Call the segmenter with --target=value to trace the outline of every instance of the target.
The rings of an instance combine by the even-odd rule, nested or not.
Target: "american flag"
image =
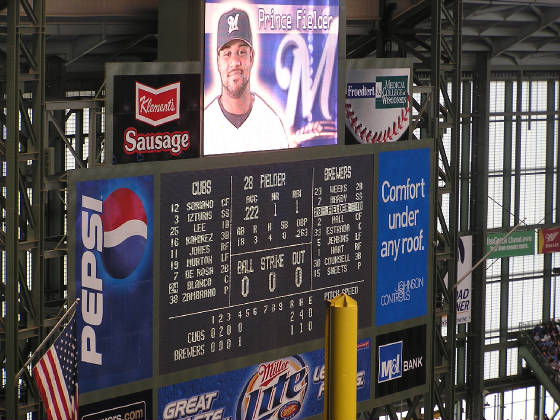
[[[78,400],[77,367],[78,358],[76,336],[76,318],[74,314],[62,332],[49,349],[38,362],[33,369],[33,373],[50,420],[78,420]]]

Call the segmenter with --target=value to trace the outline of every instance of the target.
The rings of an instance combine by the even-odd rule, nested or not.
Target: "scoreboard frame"
[[[322,337],[231,359],[226,359],[166,374],[159,374],[160,310],[160,294],[165,292],[160,285],[161,263],[160,259],[161,235],[159,223],[161,219],[160,208],[161,186],[160,182],[162,175],[177,172],[191,172],[292,163],[313,160],[344,158],[368,155],[373,156],[373,187],[371,199],[371,265],[372,287],[371,293],[372,311],[370,327],[358,329],[358,340],[370,340],[371,358],[370,398],[357,404],[359,413],[414,395],[426,393],[431,385],[433,343],[427,338],[422,354],[425,371],[425,382],[420,384],[413,382],[396,388],[389,394],[376,397],[378,383],[375,364],[379,365],[378,354],[378,337],[389,336],[410,328],[422,328],[428,338],[433,336],[434,251],[432,246],[435,229],[434,222],[436,175],[436,163],[435,148],[432,139],[425,139],[420,141],[367,145],[315,147],[311,149],[283,150],[270,152],[258,152],[234,155],[224,155],[178,161],[141,163],[134,165],[116,165],[69,172],[69,253],[68,268],[70,275],[68,288],[70,297],[76,297],[76,286],[73,275],[76,269],[76,241],[80,233],[76,231],[76,216],[79,204],[76,195],[76,186],[79,182],[153,175],[153,239],[153,306],[152,323],[153,327],[152,368],[152,377],[80,394],[80,404],[98,404],[115,397],[124,398],[130,393],[152,392],[152,418],[158,418],[158,389],[190,380],[194,380],[253,365],[262,362],[316,350],[325,345]],[[426,238],[427,249],[426,268],[426,311],[424,315],[375,327],[375,305],[377,269],[376,256],[378,252],[377,235],[378,204],[379,160],[382,153],[408,151],[413,154],[415,149],[427,149],[429,157],[429,226]]]

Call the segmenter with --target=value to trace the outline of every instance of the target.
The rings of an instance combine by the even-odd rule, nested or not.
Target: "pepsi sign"
[[[144,206],[138,196],[130,188],[119,188],[111,193],[104,202],[104,210],[101,218],[103,223],[104,243],[102,256],[104,265],[107,271],[112,277],[120,279],[128,277],[135,269],[143,258],[147,240],[147,218]]]
[[[129,382],[151,376],[152,353],[153,271],[153,178],[149,176],[81,182],[76,184],[76,258],[75,271],[77,296],[81,298],[81,308],[78,319],[78,337],[80,350],[79,367],[79,391],[85,392]],[[113,349],[123,349],[117,352]]]

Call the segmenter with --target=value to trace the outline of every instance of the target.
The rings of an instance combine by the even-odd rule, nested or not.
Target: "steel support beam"
[[[438,220],[441,231],[438,235],[439,239],[436,252],[436,282],[434,300],[435,307],[432,362],[434,367],[433,377],[425,406],[425,418],[433,418],[434,409],[440,412],[441,418],[448,419],[454,418],[455,396],[456,334],[456,320],[457,242],[459,227],[458,221],[459,161],[460,139],[460,105],[462,8],[462,0],[449,1],[441,0],[431,0],[431,23],[432,27],[430,76],[432,85],[437,93],[435,102],[433,100],[427,134],[435,138],[439,161],[441,165],[438,169]],[[445,334],[442,334],[441,319],[442,315],[447,315],[447,326]],[[448,145],[443,140],[445,131],[450,133]],[[446,274],[448,279],[447,286],[442,280]],[[439,102],[440,96],[444,102]]]
[[[554,135],[555,131],[555,116],[549,113],[546,120],[546,144],[545,189],[545,216],[544,223],[550,226],[553,222],[553,199],[555,170],[554,165],[555,141]],[[552,254],[544,254],[543,298],[542,321],[554,319],[554,315],[551,311],[551,296],[552,292],[551,288],[552,278]],[[547,83],[547,110],[553,110],[555,105],[555,81],[549,80]]]
[[[7,112],[6,180],[6,223],[5,227],[6,237],[6,270],[4,280],[6,287],[6,308],[5,323],[6,327],[4,368],[6,369],[5,408],[4,418],[17,419],[17,385],[15,381],[15,375],[19,369],[18,356],[18,266],[19,262],[18,253],[19,225],[18,221],[19,193],[19,98],[19,75],[20,71],[19,30],[20,17],[19,0],[9,0],[8,9],[7,78],[6,82]]]
[[[473,118],[473,143],[471,159],[472,189],[471,214],[471,230],[473,234],[473,262],[480,260],[485,253],[486,247],[487,214],[488,202],[488,151],[489,99],[489,57],[487,53],[480,53],[477,59],[480,68],[474,74],[473,80],[475,96]],[[469,389],[470,411],[468,418],[482,418],[484,400],[482,392],[483,384],[485,324],[484,310],[472,311],[471,322],[471,332],[468,344],[470,378],[468,382]],[[485,308],[486,266],[482,263],[472,274],[472,308]]]
[[[40,417],[38,398],[33,379],[27,371],[17,380],[16,375],[44,334],[44,265],[43,260],[44,228],[44,160],[43,133],[45,74],[44,70],[45,54],[45,0],[36,0],[31,3],[25,0],[8,0],[7,27],[8,35],[6,85],[7,132],[5,156],[1,159],[6,171],[6,187],[2,197],[5,207],[6,220],[2,228],[5,241],[2,247],[6,252],[6,268],[1,275],[6,288],[5,298],[6,312],[4,316],[5,335],[2,364],[5,371],[4,400],[2,418],[25,418],[29,412],[36,412]],[[30,93],[30,99],[26,99],[25,93]]]

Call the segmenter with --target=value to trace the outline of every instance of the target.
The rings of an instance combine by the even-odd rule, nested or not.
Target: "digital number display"
[[[372,268],[372,211],[373,155],[364,155],[339,158],[224,169],[161,174],[160,239],[160,373],[166,373],[319,338],[324,335],[325,301],[343,292],[358,300],[360,329],[371,325]]]

